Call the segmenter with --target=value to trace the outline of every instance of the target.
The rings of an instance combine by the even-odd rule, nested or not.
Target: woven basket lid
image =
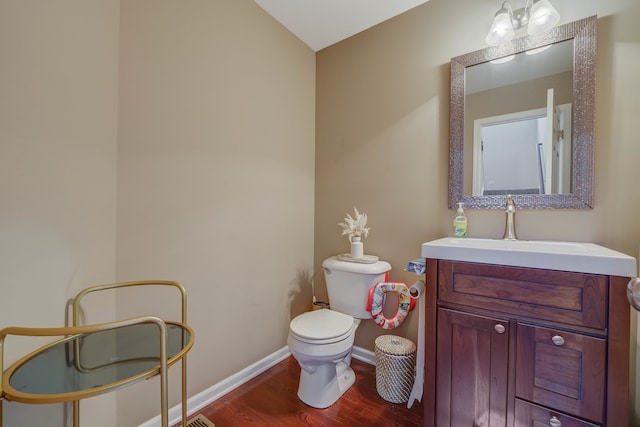
[[[376,348],[387,354],[396,355],[408,355],[416,352],[416,345],[411,340],[401,337],[393,335],[383,335],[376,338],[375,343]]]

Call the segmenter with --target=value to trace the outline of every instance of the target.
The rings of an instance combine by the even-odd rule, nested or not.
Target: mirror
[[[595,79],[596,16],[559,26],[544,34],[519,38],[503,45],[484,49],[451,59],[451,93],[449,191],[449,207],[454,208],[462,201],[466,208],[504,209],[506,194],[512,194],[518,208],[531,209],[588,209],[592,207]]]
[[[572,39],[509,56],[500,60],[470,66],[465,69],[465,147],[472,146],[472,156],[465,156],[465,169],[464,194],[472,196],[518,194],[556,194],[571,193],[570,184],[571,159],[570,142],[571,112],[573,97],[573,82],[574,44]]]

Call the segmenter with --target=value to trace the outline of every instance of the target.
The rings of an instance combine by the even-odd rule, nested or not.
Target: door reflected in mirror
[[[571,135],[571,104],[556,105],[551,109],[543,108],[478,119],[474,120],[473,143],[473,171],[472,196],[518,194],[562,194],[571,192],[571,140],[564,135]]]

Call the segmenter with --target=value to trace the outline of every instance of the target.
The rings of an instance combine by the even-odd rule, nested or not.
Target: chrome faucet
[[[517,240],[517,237],[515,227],[515,218],[516,206],[514,201],[511,195],[506,195],[506,221],[504,234],[502,240]]]

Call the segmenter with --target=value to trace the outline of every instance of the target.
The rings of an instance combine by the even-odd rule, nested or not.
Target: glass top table
[[[114,329],[73,336],[43,347],[19,361],[6,371],[7,384],[2,388],[7,399],[27,403],[40,403],[44,398],[48,403],[74,400],[104,393],[116,388],[159,374],[160,364],[160,340],[157,325],[150,323],[141,323]],[[171,365],[181,358],[191,348],[193,335],[188,326],[166,321],[168,335],[167,346],[167,364]]]
[[[73,401],[73,426],[78,427],[80,415],[79,406],[82,399],[107,393],[157,375],[160,379],[160,415],[162,427],[168,427],[167,369],[180,360],[182,367],[182,425],[187,426],[186,396],[186,354],[193,346],[194,332],[186,323],[186,290],[179,282],[160,280],[124,282],[95,286],[82,290],[73,298],[72,307],[73,326],[48,328],[8,327],[0,330],[0,427],[3,425],[3,400],[25,403],[43,404]],[[180,297],[181,321],[166,321],[154,316],[142,316],[106,323],[86,325],[80,325],[81,302],[87,295],[124,288],[143,287],[150,290],[160,287],[177,289]],[[55,341],[41,347],[14,363],[4,371],[4,350],[6,337],[10,335],[28,337],[59,337]]]

